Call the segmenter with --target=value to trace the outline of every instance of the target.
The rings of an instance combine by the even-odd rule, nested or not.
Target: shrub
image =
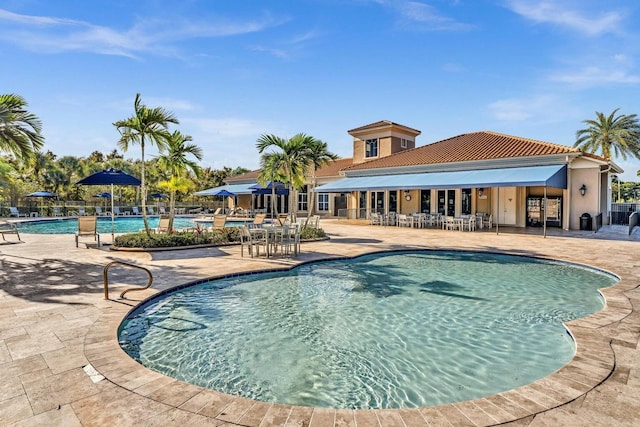
[[[241,231],[239,227],[229,227],[222,229],[217,229],[210,231],[199,232],[195,231],[186,231],[176,232],[169,234],[151,234],[149,237],[145,232],[140,233],[126,234],[116,237],[114,246],[126,248],[140,248],[144,249],[157,248],[180,247],[198,245],[222,245],[230,243],[240,242],[241,238]],[[311,240],[326,237],[325,230],[306,227],[301,230],[301,240]]]

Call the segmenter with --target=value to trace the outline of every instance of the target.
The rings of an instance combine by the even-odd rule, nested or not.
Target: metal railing
[[[146,272],[148,277],[148,281],[147,285],[143,287],[129,288],[125,290],[120,294],[119,299],[125,299],[124,295],[130,291],[139,291],[147,289],[151,286],[153,279],[151,272],[147,268],[133,264],[121,261],[112,261],[105,266],[103,271],[104,291],[105,299],[109,299],[108,278],[108,271],[112,265],[119,265],[123,266],[142,270]]]
[[[594,232],[597,232],[603,225],[603,215],[604,214],[600,213],[595,216],[595,225]]]

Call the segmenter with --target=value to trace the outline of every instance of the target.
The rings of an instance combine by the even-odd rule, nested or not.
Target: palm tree
[[[313,214],[315,207],[315,188],[317,184],[316,177],[317,170],[333,161],[337,160],[338,156],[328,150],[327,143],[316,139],[309,147],[308,151],[308,155],[311,162],[311,183],[309,192],[310,196],[310,201],[308,201],[307,218],[305,225],[308,224],[309,219]]]
[[[15,94],[0,94],[0,150],[12,153],[23,160],[29,158],[43,146],[44,142],[44,138],[41,134],[42,124],[38,117],[26,110],[28,104],[23,97]]]
[[[187,143],[192,141],[192,137],[188,135],[184,135],[176,129],[169,137],[166,141],[166,151],[158,158],[158,162],[162,169],[166,170],[169,174],[169,179],[162,184],[170,191],[170,217],[168,230],[171,230],[173,225],[175,201],[175,195],[177,191],[186,191],[193,185],[186,185],[185,180],[190,182],[185,175],[191,172],[199,178],[201,170],[199,165],[194,161],[189,159],[188,156],[193,156],[198,160],[202,160],[203,154],[202,149],[194,144]]]
[[[150,237],[150,231],[147,218],[146,205],[146,189],[144,159],[146,142],[157,145],[161,152],[166,147],[166,141],[169,137],[168,128],[169,124],[179,124],[178,119],[170,112],[160,107],[150,108],[143,104],[139,93],[137,93],[134,102],[134,114],[132,117],[113,123],[121,135],[118,145],[122,150],[126,152],[131,144],[139,143],[141,147],[141,191],[142,213],[146,233]]]
[[[640,124],[637,119],[636,114],[615,116],[619,108],[613,111],[609,116],[605,116],[602,112],[596,112],[597,120],[586,120],[582,121],[589,126],[576,132],[576,141],[573,146],[578,147],[584,152],[593,153],[600,152],[602,156],[608,159],[612,159],[612,154],[616,157],[620,157],[626,161],[627,154],[640,159]]]
[[[298,133],[288,140],[274,135],[262,135],[257,142],[257,148],[260,154],[262,154],[261,166],[265,166],[271,170],[262,169],[259,180],[266,181],[265,177],[273,176],[276,171],[281,175],[284,184],[288,186],[290,195],[289,200],[289,213],[293,222],[294,216],[294,209],[295,205],[293,195],[293,190],[301,188],[304,184],[305,180],[305,175],[311,163],[310,153],[310,147],[318,142],[314,137],[302,133]],[[270,148],[275,150],[267,154],[264,151]]]

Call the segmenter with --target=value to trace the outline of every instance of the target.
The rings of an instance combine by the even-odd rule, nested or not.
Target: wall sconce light
[[[482,197],[484,192],[484,188],[479,188],[478,191],[478,196],[481,197]]]
[[[586,192],[587,192],[587,188],[585,184],[582,184],[582,185],[579,189],[581,196],[585,196]]]

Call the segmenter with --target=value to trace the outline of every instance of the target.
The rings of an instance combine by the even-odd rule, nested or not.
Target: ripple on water
[[[502,255],[453,252],[401,252],[305,265],[283,274],[266,273],[214,281],[173,292],[137,310],[121,326],[120,341],[126,352],[149,368],[188,382],[227,393],[270,402],[334,408],[390,408],[428,406],[476,398],[527,384],[556,370],[571,360],[575,347],[561,322],[591,314],[604,306],[597,289],[614,284],[614,278],[603,273],[570,265]]]

